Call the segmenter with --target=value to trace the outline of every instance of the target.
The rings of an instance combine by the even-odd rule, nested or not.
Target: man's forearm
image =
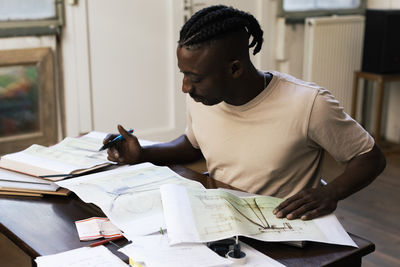
[[[364,154],[358,156],[351,160],[343,173],[334,180],[323,187],[311,188],[305,189],[294,195],[282,202],[275,208],[274,213],[279,218],[284,218],[293,219],[300,218],[303,220],[313,219],[331,213],[336,209],[338,201],[354,193],[371,183],[383,170],[386,164],[384,156],[378,147],[374,146],[372,150]]]
[[[158,144],[154,145],[148,146],[143,147],[140,159],[140,162],[150,162],[157,165],[178,164],[190,163],[202,158],[202,154],[200,150],[193,147],[185,135],[181,135],[181,136],[171,142]]]
[[[331,182],[326,185],[334,195],[337,200],[341,200],[347,197],[365,187],[369,184],[382,172],[386,165],[386,161],[384,156],[378,146],[374,145],[372,150],[364,154],[358,156],[351,160],[348,164],[344,172]]]

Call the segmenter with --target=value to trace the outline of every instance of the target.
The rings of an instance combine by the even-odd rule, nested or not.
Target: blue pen
[[[124,139],[124,138],[121,134],[119,135],[107,143],[102,146],[99,150],[100,151],[104,150],[114,145],[115,144],[119,141],[120,141]],[[127,132],[129,133],[133,133],[134,130],[132,128]]]

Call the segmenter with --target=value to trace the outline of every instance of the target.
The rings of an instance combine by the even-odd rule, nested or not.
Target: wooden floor
[[[385,151],[387,166],[383,173],[369,186],[346,199],[339,202],[338,207],[335,213],[342,224],[347,231],[367,239],[376,245],[376,251],[363,258],[363,267],[373,267],[400,266],[400,164],[400,152],[389,152]],[[340,172],[343,168],[335,163],[332,159],[328,158],[325,168],[326,172],[330,177],[334,177],[334,174]]]
[[[370,267],[400,266],[400,177],[400,153],[385,153],[387,158],[387,166],[384,172],[368,187],[339,203],[336,214],[346,230],[350,232],[365,238],[375,243],[376,247],[375,252],[363,258],[363,267]],[[0,234],[0,266],[7,267],[21,267],[30,266],[30,259],[25,255],[6,238]],[[333,177],[343,168],[335,163],[332,159],[328,157],[324,169],[325,176],[328,181],[330,177]]]

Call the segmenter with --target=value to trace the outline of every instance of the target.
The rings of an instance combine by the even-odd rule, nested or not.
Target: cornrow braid
[[[228,33],[234,32],[242,29],[248,31],[249,37],[253,35],[253,41],[249,44],[249,48],[254,47],[253,54],[257,54],[261,49],[263,40],[263,33],[257,20],[250,14],[246,12],[222,5],[218,5],[205,8],[195,13],[183,26],[180,32],[180,38],[178,43],[182,46],[188,46],[198,44],[215,39],[217,39]]]

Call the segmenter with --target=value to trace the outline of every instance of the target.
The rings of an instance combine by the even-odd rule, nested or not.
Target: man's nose
[[[183,80],[182,87],[182,92],[184,93],[188,93],[193,92],[193,87],[192,83],[188,81],[189,80],[184,78]]]

